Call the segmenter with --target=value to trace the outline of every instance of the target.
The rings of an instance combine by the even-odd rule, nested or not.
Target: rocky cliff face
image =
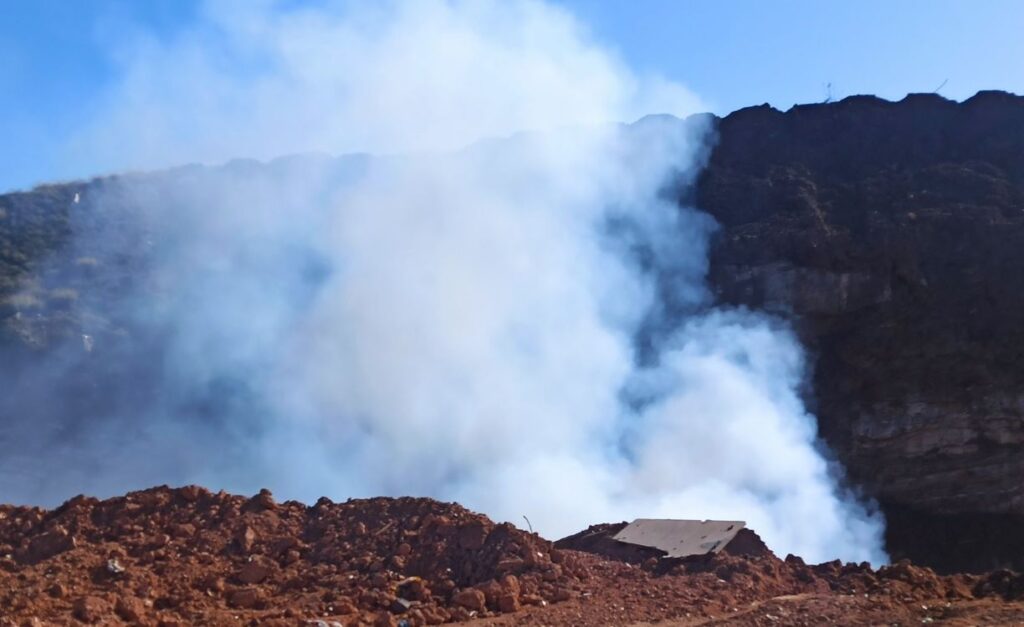
[[[913,95],[895,103],[871,97],[852,97],[836,103],[800,106],[783,113],[766,106],[739,110],[718,122],[719,142],[699,185],[697,203],[723,225],[712,253],[712,279],[720,300],[771,310],[792,320],[814,359],[812,404],[823,436],[846,467],[851,482],[879,500],[889,516],[889,550],[945,568],[979,568],[1008,564],[1024,566],[1023,533],[1014,521],[1024,516],[1024,179],[1024,98],[997,92],[983,92],[960,104],[932,95]]]
[[[849,483],[880,501],[889,521],[890,553],[947,570],[1024,566],[1024,223],[1024,98],[986,91],[960,104],[932,95],[914,95],[896,103],[859,96],[834,103],[796,107],[784,113],[766,106],[743,109],[717,121],[717,142],[692,197],[686,199],[712,214],[721,225],[712,248],[711,281],[719,301],[768,310],[793,322],[813,361],[808,400],[819,421],[822,436],[847,471]],[[87,204],[98,188],[117,188],[116,178],[0,196],[0,380],[18,387],[29,408],[10,406],[0,394],[0,416],[7,424],[35,425],[40,410],[76,416],[56,436],[72,441],[88,431],[88,417],[120,403],[119,414],[129,415],[146,402],[145,380],[159,378],[159,333],[150,333],[148,345],[130,331],[138,322],[111,310],[108,294],[136,289],[150,236],[118,221],[90,214]],[[67,248],[71,211],[81,220],[102,220],[104,251],[76,250],[54,257],[51,252]],[[42,351],[61,356],[61,391],[32,373]],[[215,421],[216,400],[198,399],[196,415]],[[92,352],[92,341],[102,342],[103,351]]]

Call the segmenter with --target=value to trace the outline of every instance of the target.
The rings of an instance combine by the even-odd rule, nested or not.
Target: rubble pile
[[[249,499],[190,486],[178,489],[160,487],[104,501],[78,496],[53,511],[5,506],[0,509],[0,618],[18,624],[20,619],[56,620],[73,617],[84,623],[119,621],[142,624],[238,624],[238,615],[259,619],[259,624],[295,624],[303,619],[325,622],[422,625],[484,617],[567,598],[576,579],[572,561],[539,536],[493,522],[458,505],[417,498],[380,498],[334,503],[324,497],[311,507],[295,502],[277,503],[267,490]]]
[[[718,553],[669,559],[648,548],[623,545],[610,539],[623,525],[597,525],[555,544],[507,524],[497,524],[458,505],[420,498],[376,498],[335,503],[325,498],[310,506],[293,501],[278,503],[267,490],[247,498],[192,486],[176,489],[160,487],[106,500],[78,496],[53,511],[0,505],[0,627],[89,624],[167,627],[191,625],[415,626],[468,621],[476,625],[611,625],[657,623],[695,625],[919,624],[942,620],[950,624],[995,624],[1024,620],[1024,576],[1011,571],[943,576],[905,561],[875,569],[867,564],[832,562],[810,566],[794,555],[781,559],[769,552],[753,531],[745,530]]]

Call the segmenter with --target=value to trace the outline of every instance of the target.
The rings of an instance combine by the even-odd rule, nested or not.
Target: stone
[[[66,586],[58,582],[50,586],[47,590],[49,595],[55,598],[64,598],[67,594],[67,590]]]
[[[119,617],[128,622],[141,622],[146,613],[147,608],[144,602],[136,597],[126,596],[121,596],[116,599],[114,610]]]
[[[245,525],[236,533],[235,540],[241,550],[247,553],[252,550],[252,548],[257,538],[256,532],[249,526]]]
[[[189,485],[178,489],[177,493],[184,501],[191,503],[198,501],[201,496],[210,494],[209,492],[203,488],[195,485]]]
[[[518,558],[505,558],[498,562],[496,569],[499,574],[519,574],[526,570],[527,566],[526,562],[522,559]]]
[[[562,587],[557,587],[553,592],[551,596],[551,600],[555,602],[562,602],[570,600],[573,596],[572,592],[568,588]]]
[[[259,557],[253,559],[242,566],[237,575],[237,579],[244,584],[254,584],[262,582],[275,572],[276,566],[272,561],[266,558]]]
[[[107,602],[102,598],[94,596],[86,596],[76,599],[72,607],[72,613],[75,618],[86,623],[95,623],[107,616],[109,609]]]
[[[55,556],[59,554],[75,548],[77,544],[76,538],[62,527],[58,526],[53,529],[32,539],[29,544],[26,551],[16,556],[21,561],[27,563],[37,563]]]
[[[542,579],[550,582],[557,581],[562,575],[562,570],[560,566],[555,564],[552,564],[542,572]]]
[[[243,609],[249,609],[254,608],[262,602],[262,595],[258,588],[240,588],[231,592],[228,598],[228,603],[233,607]]]
[[[353,601],[347,597],[340,597],[333,602],[334,613],[340,615],[350,615],[358,613],[358,609]]]
[[[513,575],[505,575],[499,582],[504,590],[518,595],[521,591],[521,586],[517,577]]]
[[[488,533],[486,526],[480,521],[473,521],[459,527],[458,540],[460,547],[467,550],[479,550],[484,546]]]
[[[449,615],[443,608],[437,607],[424,607],[421,611],[425,623],[429,625],[437,625],[445,623],[449,619]]]
[[[521,607],[518,594],[507,592],[502,594],[498,597],[497,608],[501,613],[513,613],[519,611],[520,607]]]
[[[423,580],[418,577],[414,577],[402,581],[396,586],[396,590],[399,596],[416,601],[424,601],[429,599],[430,595],[430,591]]]
[[[474,588],[466,588],[455,593],[452,599],[453,603],[468,610],[472,611],[483,612],[486,608],[486,598],[483,592]]]
[[[259,493],[249,502],[255,504],[259,508],[265,510],[277,510],[277,503],[269,489],[264,488],[259,491]]]

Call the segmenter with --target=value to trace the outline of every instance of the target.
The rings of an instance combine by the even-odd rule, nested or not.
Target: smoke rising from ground
[[[365,151],[392,156],[332,158],[312,156],[128,178],[91,189],[86,205],[103,219],[77,223],[76,251],[110,259],[125,245],[139,249],[141,284],[95,304],[108,318],[94,321],[95,350],[23,373],[25,408],[61,375],[109,355],[113,379],[132,382],[105,396],[104,407],[69,439],[61,422],[25,435],[8,468],[24,468],[16,481],[0,481],[4,500],[43,501],[82,491],[108,493],[158,482],[196,482],[239,491],[268,486],[286,497],[422,494],[457,500],[500,519],[519,520],[524,513],[549,538],[571,533],[593,522],[649,516],[744,519],[777,551],[825,559],[883,560],[880,522],[836,486],[797,391],[805,372],[801,348],[782,324],[751,312],[714,309],[704,283],[712,219],[678,203],[679,188],[697,175],[710,138],[703,118],[648,117],[628,127],[613,124],[651,112],[685,115],[699,110],[699,101],[680,86],[635,74],[589,38],[570,15],[543,2],[417,2],[282,8],[269,4],[210,3],[199,26],[166,43],[136,38],[107,108],[72,144],[72,158],[92,159],[106,170],[250,156],[265,159],[284,153]]]

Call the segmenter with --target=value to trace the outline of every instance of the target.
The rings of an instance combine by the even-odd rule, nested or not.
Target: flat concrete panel
[[[664,550],[668,557],[677,558],[718,552],[728,544],[745,525],[744,521],[733,521],[650,519],[637,519],[613,537],[617,541]]]

